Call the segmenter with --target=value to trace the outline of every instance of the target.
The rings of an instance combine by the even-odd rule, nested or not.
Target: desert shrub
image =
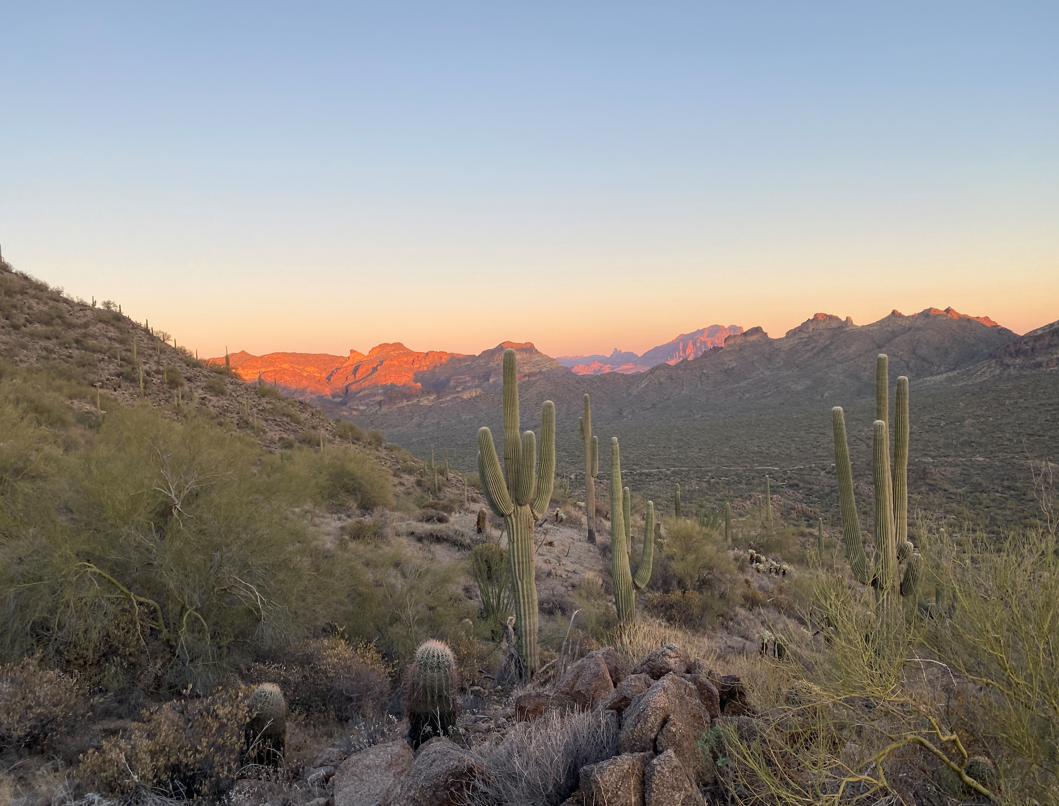
[[[116,795],[128,795],[138,792],[160,793],[168,797],[221,799],[237,778],[244,739],[243,730],[249,718],[249,690],[224,689],[204,698],[172,701],[144,713],[141,721],[118,738],[106,740],[100,750],[90,750],[83,756],[79,772],[101,792]]]
[[[454,502],[434,499],[425,501],[422,508],[426,510],[428,509],[451,515],[459,511],[460,505]]]
[[[386,525],[384,521],[373,518],[358,518],[350,521],[342,527],[341,534],[352,541],[370,541],[379,539],[385,535]]]
[[[691,519],[671,519],[667,525],[664,552],[673,571],[681,586],[686,590],[699,589],[712,578],[724,578],[734,572],[734,566],[720,537],[714,532],[709,531]]]
[[[687,629],[706,630],[729,609],[729,601],[725,596],[716,594],[711,589],[704,592],[696,590],[678,590],[655,592],[648,590],[645,595],[645,605],[648,612],[654,616]]]
[[[419,519],[421,522],[428,523],[435,523],[444,524],[450,521],[449,515],[444,512],[433,509],[424,508],[421,512]]]
[[[163,376],[166,387],[172,390],[180,389],[184,384],[184,379],[179,367],[173,366],[166,366],[163,370]]]
[[[458,587],[457,567],[440,564],[430,558],[419,556],[405,548],[383,544],[349,543],[344,549],[336,550],[335,557],[366,573],[368,579],[349,590],[349,614],[346,621],[347,632],[353,641],[373,642],[386,658],[403,665],[411,660],[418,646],[430,637],[446,641],[463,619],[474,615]]]
[[[371,644],[350,644],[338,635],[321,639],[312,639],[297,646],[277,663],[254,663],[247,672],[247,682],[255,684],[269,682],[277,684],[284,693],[290,709],[312,717],[327,716],[345,722],[383,710],[390,691],[390,668]]]
[[[324,503],[354,503],[358,508],[368,510],[391,508],[394,503],[391,477],[388,471],[377,463],[368,455],[348,445],[341,445],[315,456],[315,462],[310,461],[304,453],[301,458],[309,465],[309,470],[317,480],[318,497]]]
[[[383,433],[377,429],[368,430],[367,437],[369,444],[379,447],[383,446],[385,439]]]
[[[205,391],[215,396],[222,397],[227,396],[228,392],[226,384],[222,376],[217,375],[211,375],[207,380],[205,384]]]
[[[473,806],[500,803],[524,804],[528,806],[557,806],[577,789],[579,769],[611,757],[618,753],[618,722],[613,713],[600,711],[565,713],[553,710],[531,723],[519,723],[509,731],[502,742],[475,752],[487,773],[479,778],[477,788],[467,800]]]
[[[482,489],[482,483],[478,473],[476,472],[468,472],[464,477],[465,484],[469,487],[481,491]]]
[[[278,458],[265,458],[259,446],[192,414],[180,422],[167,421],[151,407],[113,408],[88,451],[66,459],[59,498],[63,519],[55,518],[55,503],[23,512],[18,526],[0,539],[0,616],[8,628],[0,632],[0,652],[15,657],[38,649],[56,663],[82,658],[88,666],[79,669],[95,685],[117,688],[137,684],[124,649],[135,643],[150,648],[151,662],[159,666],[163,687],[207,686],[234,662],[233,652],[248,645],[281,646],[307,628],[322,588],[307,584],[312,568],[303,522],[295,510],[307,496],[305,482]],[[107,648],[91,654],[89,646]]]
[[[83,694],[72,678],[52,670],[40,668],[38,657],[32,657],[15,664],[0,666],[0,750],[35,751],[48,746],[57,734],[69,732],[84,716],[87,704]]]
[[[357,425],[350,421],[344,420],[340,420],[335,422],[335,433],[336,439],[343,441],[347,441],[351,443],[364,441],[367,438],[365,432]]]
[[[256,396],[263,398],[270,398],[277,399],[281,397],[278,387],[265,384],[259,381],[259,382],[255,389]]]

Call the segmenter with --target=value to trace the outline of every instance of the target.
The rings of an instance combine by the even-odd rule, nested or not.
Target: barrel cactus
[[[856,579],[863,584],[872,584],[883,599],[896,592],[916,602],[922,561],[913,544],[907,540],[907,469],[909,430],[908,405],[908,378],[898,377],[895,407],[895,436],[894,459],[891,467],[888,422],[888,358],[879,354],[876,369],[876,418],[873,428],[873,477],[875,492],[875,564],[869,568],[857,515],[843,409],[837,406],[832,410],[835,462],[840,498],[840,509],[846,558]],[[904,563],[903,575],[899,569]]]
[[[489,506],[499,516],[504,518],[509,538],[508,550],[516,615],[515,627],[525,672],[532,677],[539,665],[538,611],[534,564],[534,522],[547,510],[553,489],[555,458],[555,409],[552,401],[545,401],[542,408],[541,443],[539,468],[535,435],[531,430],[520,435],[516,352],[508,348],[503,357],[504,470],[500,465],[489,427],[482,427],[478,433],[478,469]]]
[[[592,434],[590,401],[589,394],[584,394],[584,415],[579,419],[580,435],[584,444],[586,472],[586,517],[589,543],[596,543],[595,526],[596,507],[595,502],[595,478],[598,474],[598,438]]]
[[[406,709],[409,721],[409,741],[414,749],[432,737],[446,735],[455,724],[458,710],[456,665],[453,653],[445,643],[429,639],[418,648],[413,662],[406,671]]]
[[[249,705],[251,717],[244,730],[244,737],[248,756],[254,763],[278,767],[283,758],[285,750],[287,704],[280,688],[273,683],[265,683],[258,686],[252,693]]]

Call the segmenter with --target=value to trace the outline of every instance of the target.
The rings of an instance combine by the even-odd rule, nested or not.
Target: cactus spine
[[[280,688],[273,683],[265,683],[258,686],[253,692],[249,703],[251,715],[250,719],[244,730],[245,746],[254,763],[277,766],[284,756],[285,748],[287,705]]]
[[[655,524],[654,503],[649,501],[647,505],[643,550],[640,564],[634,579],[631,571],[629,555],[631,551],[631,492],[622,486],[619,443],[616,437],[612,439],[611,501],[612,555],[612,575],[615,593],[615,603],[619,621],[625,624],[635,619],[635,602],[633,585],[640,589],[646,588],[652,573]]]
[[[861,537],[853,490],[851,466],[848,451],[843,411],[840,406],[833,409],[833,426],[836,470],[840,495],[840,507],[846,556],[855,577],[863,584],[872,583],[883,600],[897,593],[915,600],[921,572],[922,558],[907,539],[907,472],[909,429],[907,376],[898,378],[895,408],[895,430],[894,459],[891,467],[888,422],[888,359],[886,355],[878,355],[876,367],[876,418],[873,428],[873,479],[875,490],[875,539],[876,555],[874,572],[869,571]],[[903,561],[905,565],[903,578],[898,567]]]
[[[456,664],[452,651],[445,643],[429,639],[418,648],[413,662],[406,672],[406,708],[409,720],[409,741],[414,749],[432,737],[445,735],[455,723],[458,709]]]
[[[503,374],[504,470],[501,469],[489,427],[482,427],[478,433],[478,469],[489,506],[499,516],[504,518],[509,538],[508,552],[516,610],[516,627],[524,668],[531,677],[539,665],[537,594],[534,575],[534,523],[547,509],[553,488],[555,459],[555,408],[550,400],[543,404],[542,413],[540,465],[536,468],[536,439],[532,430],[519,435],[519,417],[516,352],[509,348],[503,355]]]
[[[679,484],[677,484],[676,487],[674,501],[674,514],[676,518],[680,518],[682,516],[681,507],[681,494]]]
[[[598,438],[592,435],[590,401],[589,394],[584,394],[584,415],[579,418],[580,434],[584,444],[586,472],[586,518],[589,543],[596,544],[595,523],[595,478],[598,474]]]

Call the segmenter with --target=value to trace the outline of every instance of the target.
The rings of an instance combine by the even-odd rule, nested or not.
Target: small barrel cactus
[[[250,704],[251,717],[244,731],[244,736],[248,757],[255,763],[278,767],[283,758],[285,748],[287,705],[281,690],[276,684],[265,683],[258,686],[251,695]]]
[[[452,651],[444,642],[429,640],[420,646],[406,674],[406,708],[409,720],[409,741],[414,749],[430,738],[447,734],[455,723],[458,711],[456,666]]]

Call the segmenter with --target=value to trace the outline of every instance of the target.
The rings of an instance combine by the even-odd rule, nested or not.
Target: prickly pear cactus
[[[244,731],[245,744],[248,756],[254,763],[276,767],[282,762],[285,750],[287,704],[280,688],[273,683],[265,683],[258,686],[251,695],[250,704],[251,717]]]
[[[431,738],[446,735],[455,723],[458,710],[456,665],[452,651],[444,642],[429,640],[420,646],[406,674],[406,708],[409,720],[409,741],[414,749]]]

